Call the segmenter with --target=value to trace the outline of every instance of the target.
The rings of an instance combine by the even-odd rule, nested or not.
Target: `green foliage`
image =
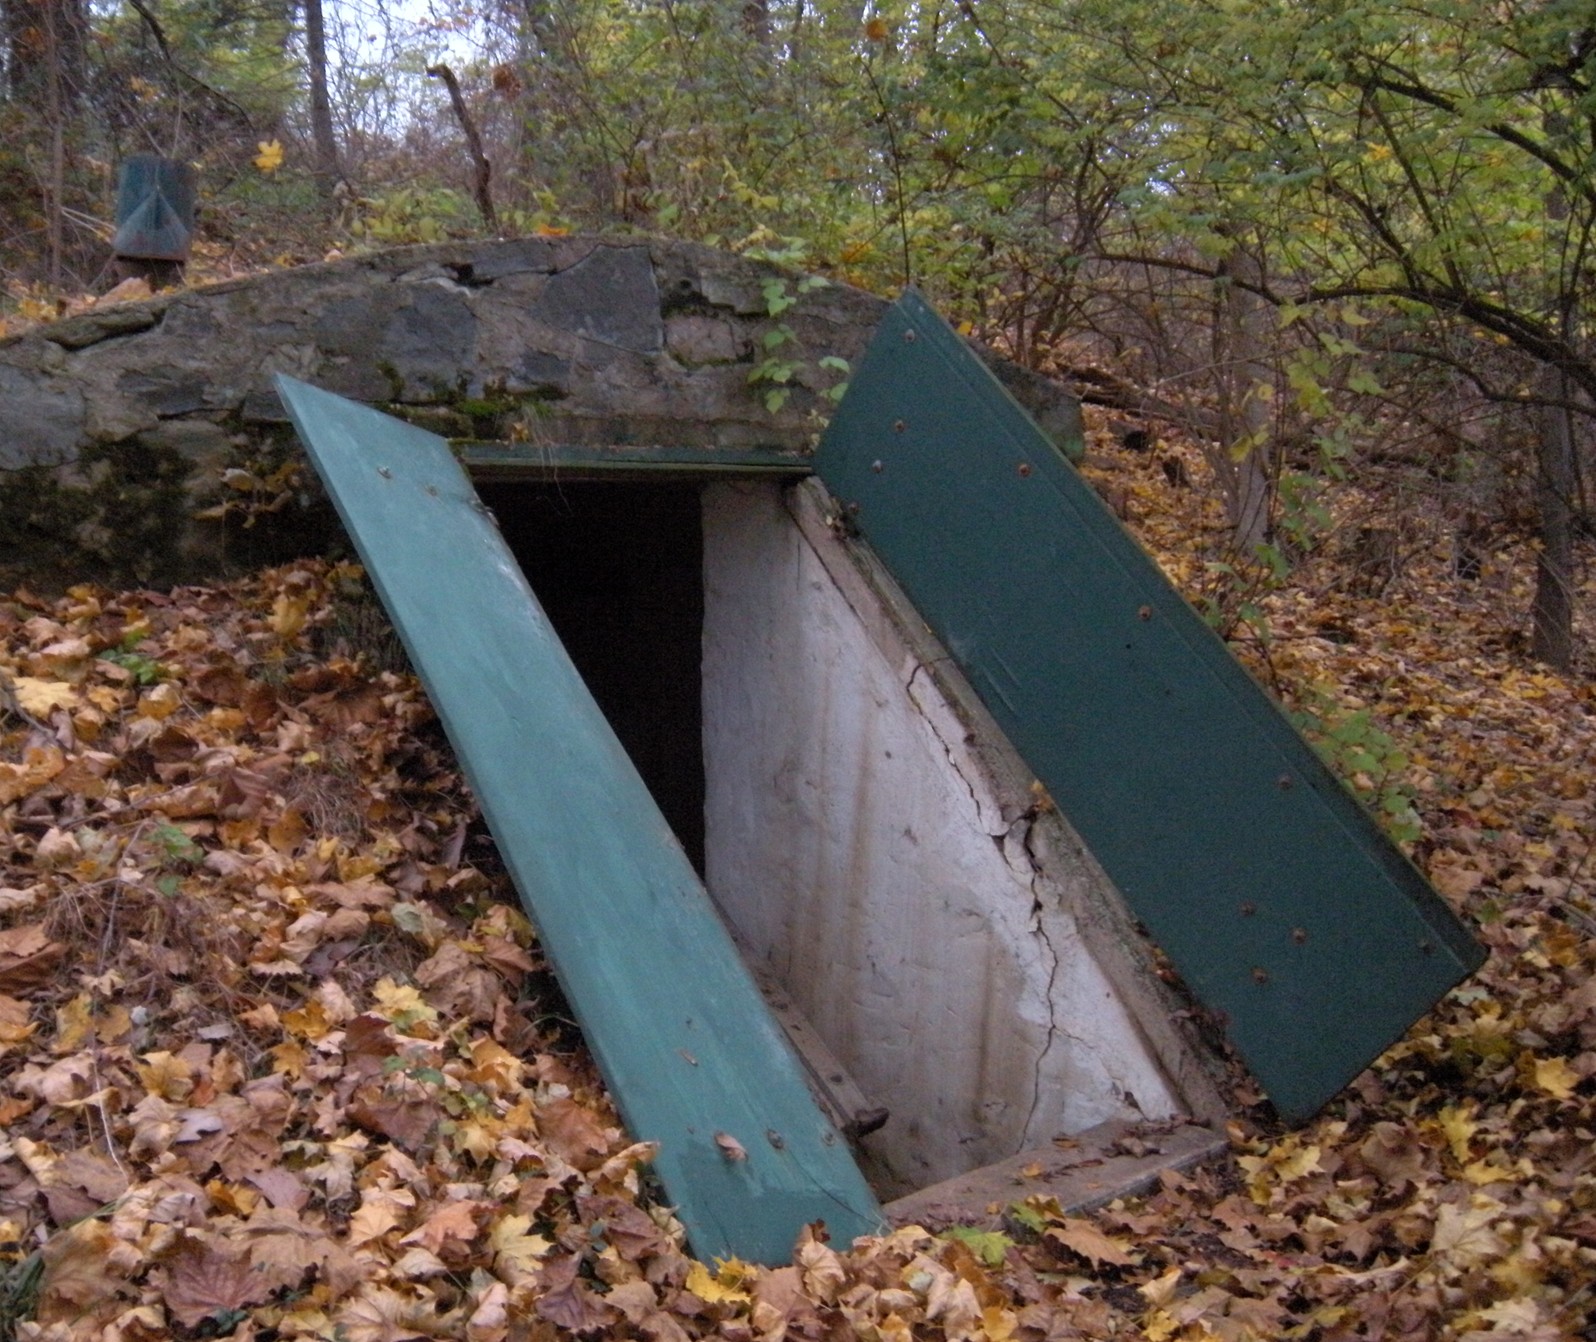
[[[1327,690],[1312,689],[1293,719],[1325,760],[1371,810],[1395,840],[1405,843],[1416,842],[1423,830],[1415,805],[1415,792],[1405,776],[1410,763],[1408,755],[1390,735],[1375,724],[1368,709],[1347,707]]]
[[[126,635],[118,647],[103,651],[99,654],[100,658],[122,667],[131,673],[136,683],[142,686],[154,685],[163,676],[163,669],[158,662],[136,651],[144,636],[140,634]]]
[[[161,824],[155,828],[152,836],[164,864],[170,866],[195,866],[204,859],[204,850],[179,827],[169,824]]]
[[[443,241],[452,237],[470,236],[479,226],[475,205],[464,193],[447,187],[400,186],[356,202],[349,230],[357,239],[378,246],[390,246]]]
[[[1209,561],[1205,564],[1203,581],[1195,594],[1195,604],[1200,615],[1226,642],[1234,639],[1245,629],[1261,645],[1267,647],[1271,639],[1270,625],[1264,603],[1266,597],[1282,588],[1290,572],[1290,563],[1280,544],[1269,542],[1255,546],[1252,555]]]
[[[806,362],[799,352],[797,335],[788,323],[779,320],[761,336],[762,357],[758,358],[746,379],[750,385],[764,388],[763,399],[768,412],[775,413],[784,407],[791,395],[791,385],[806,369]],[[769,277],[761,286],[767,314],[773,319],[780,317],[798,304],[802,296],[826,285],[824,277],[810,275],[793,282],[782,276]],[[834,403],[840,400],[846,389],[850,367],[847,360],[829,354],[815,361],[813,369],[841,376],[819,392],[824,398]],[[782,253],[782,259],[788,259],[791,253]]]
[[[1002,1232],[978,1230],[972,1227],[954,1226],[942,1232],[942,1238],[957,1241],[966,1245],[986,1267],[995,1269],[1003,1266],[1008,1251],[1015,1242]]]
[[[6,1245],[6,1255],[0,1262],[0,1342],[14,1342],[19,1325],[34,1318],[39,1288],[44,1274],[44,1259],[42,1250],[36,1249],[24,1256],[13,1256],[13,1245]]]
[[[168,822],[155,827],[152,838],[160,866],[155,879],[156,888],[169,898],[176,896],[181,887],[183,874],[200,864],[204,858],[204,850],[180,828]]]

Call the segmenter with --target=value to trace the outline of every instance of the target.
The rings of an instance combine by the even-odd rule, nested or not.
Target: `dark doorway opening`
[[[556,485],[484,482],[477,487],[564,646],[701,877],[704,871],[705,783],[702,736],[703,549],[700,486],[680,483],[578,482]]]

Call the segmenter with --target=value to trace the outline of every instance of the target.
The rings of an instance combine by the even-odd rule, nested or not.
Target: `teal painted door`
[[[941,319],[912,293],[891,309],[820,444],[815,471],[963,669],[986,705],[1197,997],[1217,1016],[1280,1112],[1296,1120],[1317,1110],[1484,957],[1455,917],[1073,470]]]
[[[566,655],[474,489],[442,439],[302,383],[279,377],[278,388],[445,727],[545,949],[630,1131],[661,1146],[654,1167],[698,1254],[785,1264],[803,1224],[822,1219],[841,1243],[881,1227],[880,1212],[845,1143],[813,1102],[799,1064],[748,974],[687,858]]]

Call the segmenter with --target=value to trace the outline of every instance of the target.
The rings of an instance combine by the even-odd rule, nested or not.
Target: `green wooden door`
[[[1319,1108],[1484,957],[1454,916],[1066,462],[944,322],[912,293],[891,309],[819,446],[816,472],[963,669],[987,706],[1198,998],[1226,1024],[1230,1038],[1283,1114],[1299,1120]]]
[[[630,1131],[661,1146],[654,1166],[700,1257],[733,1255],[764,1263],[786,1263],[802,1225],[821,1219],[841,1242],[881,1227],[880,1211],[841,1137],[817,1109],[797,1061],[746,970],[684,853],[562,648],[475,491],[443,440],[367,408],[284,377],[278,388],[445,727],[532,920]]]

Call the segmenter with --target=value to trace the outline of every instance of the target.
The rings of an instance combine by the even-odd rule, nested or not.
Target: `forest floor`
[[[1461,579],[1446,530],[1421,501],[1346,494],[1335,508],[1341,530],[1279,582],[1226,570],[1220,518],[1181,475],[1201,476],[1200,456],[1179,440],[1131,453],[1094,417],[1089,474],[1197,605],[1213,609],[1258,677],[1299,711],[1490,950],[1488,962],[1311,1124],[1286,1131],[1260,1102],[1232,1122],[1230,1157],[1084,1216],[1018,1190],[1003,1230],[931,1235],[913,1228],[846,1246],[806,1233],[790,1265],[702,1264],[685,1255],[678,1224],[640,1188],[648,1151],[626,1137],[557,996],[431,712],[351,567],[308,561],[217,588],[0,597],[0,963],[0,1339],[535,1339],[577,1334],[648,1339],[1018,1339],[1546,1339],[1596,1336],[1596,816],[1596,684],[1538,668],[1525,653],[1533,553],[1505,544]],[[1369,554],[1359,538],[1372,518],[1388,518],[1398,544]],[[1596,643],[1596,598],[1586,581],[1583,641]]]

